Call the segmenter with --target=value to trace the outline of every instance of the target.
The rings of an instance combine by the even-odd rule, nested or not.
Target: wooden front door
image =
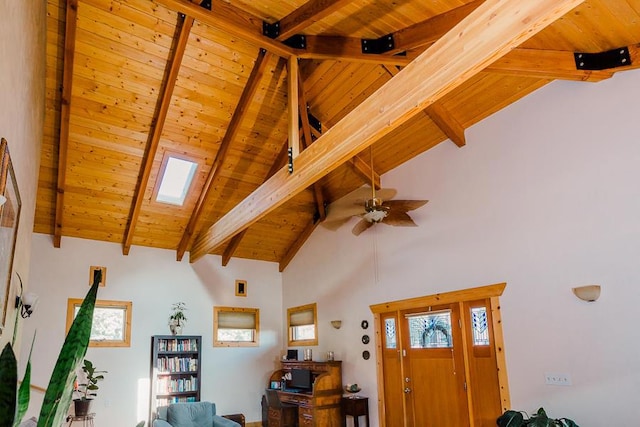
[[[403,356],[404,386],[403,393],[410,418],[406,419],[406,427],[469,427],[469,420],[466,393],[462,338],[459,325],[459,311],[456,304],[452,304],[419,310],[409,310],[401,313],[400,326],[403,345]]]
[[[500,322],[498,294],[504,289],[504,285],[492,285],[487,287],[372,306],[377,321],[378,355],[381,359],[379,396],[382,402],[379,413],[382,427],[492,427],[502,411],[509,407],[508,387]]]

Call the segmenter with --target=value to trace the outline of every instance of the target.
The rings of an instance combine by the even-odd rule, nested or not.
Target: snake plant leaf
[[[82,361],[86,353],[90,338],[93,319],[93,313],[99,284],[101,280],[101,272],[96,272],[94,282],[87,294],[69,330],[53,370],[49,384],[46,391],[38,421],[38,427],[55,427],[63,425],[72,397],[73,384],[76,378],[76,370]]]
[[[19,425],[27,410],[29,405],[30,399],[31,370],[31,358],[34,344],[35,340],[35,333],[33,337],[25,371],[22,382],[18,391],[18,399],[16,416],[14,422],[14,427]]]
[[[12,427],[16,408],[16,402],[17,398],[16,394],[17,380],[17,362],[11,345],[8,342],[0,355],[0,427]]]

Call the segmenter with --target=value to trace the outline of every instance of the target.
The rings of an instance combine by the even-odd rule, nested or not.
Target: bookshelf
[[[151,419],[154,419],[157,407],[179,402],[193,402],[200,401],[201,375],[201,336],[171,335],[152,336],[151,342],[152,346],[151,375],[151,396],[150,401]]]

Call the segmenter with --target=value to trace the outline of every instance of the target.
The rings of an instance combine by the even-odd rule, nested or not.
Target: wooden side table
[[[341,399],[341,403],[343,415],[343,425],[346,425],[346,416],[353,416],[354,427],[359,427],[359,417],[364,415],[366,422],[366,427],[370,426],[369,418],[368,401],[368,397],[361,397],[344,397]]]
[[[83,416],[69,415],[65,421],[69,422],[69,427],[71,427],[74,421],[82,421],[82,427],[93,427],[94,423],[95,413],[88,413],[90,414],[82,415]]]

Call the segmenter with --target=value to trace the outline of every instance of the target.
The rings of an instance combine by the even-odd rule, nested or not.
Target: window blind
[[[290,314],[290,326],[295,326],[314,325],[314,314],[312,309],[307,310],[294,312]]]
[[[224,311],[218,311],[218,329],[256,329],[256,317],[254,312],[246,312]]]

